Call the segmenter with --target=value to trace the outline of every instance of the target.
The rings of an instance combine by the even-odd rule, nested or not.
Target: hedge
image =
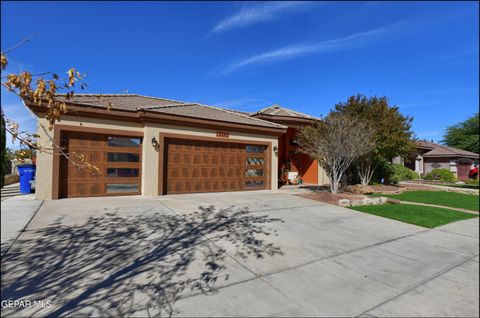
[[[427,180],[438,180],[446,182],[455,182],[456,178],[454,174],[447,169],[443,168],[437,168],[432,170],[432,171],[425,175],[424,179]]]

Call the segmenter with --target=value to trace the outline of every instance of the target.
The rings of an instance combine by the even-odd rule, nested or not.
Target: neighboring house
[[[100,169],[101,175],[95,175],[89,170],[75,165],[75,160],[68,160],[55,149],[54,153],[39,152],[37,158],[36,195],[37,199],[55,199],[67,197],[81,197],[140,194],[147,196],[181,193],[274,189],[278,187],[280,163],[290,160],[292,164],[291,170],[299,173],[305,183],[320,184],[328,182],[323,171],[317,163],[295,152],[294,132],[302,125],[313,123],[317,118],[277,106],[273,106],[251,114],[204,105],[131,94],[105,95],[80,94],[67,101],[69,112],[49,131],[44,109],[29,101],[24,102],[38,117],[39,144],[47,150],[59,145],[66,154],[74,159],[76,153],[84,154],[87,161]]]
[[[436,168],[441,168],[448,169],[455,174],[459,180],[468,180],[469,172],[473,164],[478,162],[479,158],[479,154],[451,147],[446,146],[423,140],[415,142],[415,152],[403,160],[406,167],[408,167],[423,176],[430,172]],[[399,158],[394,159],[394,163],[400,163]]]

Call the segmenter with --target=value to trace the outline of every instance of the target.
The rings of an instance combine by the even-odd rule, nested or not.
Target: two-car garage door
[[[165,176],[163,189],[166,194],[181,193],[234,191],[266,189],[269,177],[267,147],[263,145],[212,141],[208,140],[194,140],[165,138],[165,147],[164,172]]]

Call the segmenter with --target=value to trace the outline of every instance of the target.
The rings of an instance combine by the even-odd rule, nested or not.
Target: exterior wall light
[[[275,146],[273,148],[274,153],[277,155],[278,155],[278,148],[279,147]]]
[[[152,145],[156,150],[159,146],[159,144],[155,137],[154,136],[151,140]]]

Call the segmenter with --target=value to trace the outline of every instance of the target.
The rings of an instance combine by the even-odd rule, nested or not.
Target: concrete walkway
[[[15,183],[3,187],[2,189],[1,187],[1,201],[3,201],[15,196],[22,195],[21,193],[20,195],[20,185],[19,183]]]
[[[2,308],[2,316],[184,316],[188,317],[277,316],[450,316],[477,317],[479,309],[479,218],[452,223],[435,229],[428,229],[283,193],[257,192],[175,195],[160,197],[129,197],[74,199],[46,201],[2,262],[2,296],[8,299],[50,300],[53,306],[46,308]]]
[[[3,256],[5,252],[7,252],[11,245],[24,229],[41,206],[43,201],[35,200],[35,195],[33,194],[16,196],[1,201],[1,255]]]
[[[403,181],[398,184],[405,186],[413,186],[424,187],[426,191],[427,190],[432,189],[432,190],[441,191],[455,192],[460,193],[476,195],[479,195],[480,191],[479,189],[475,189],[456,187],[446,186],[442,186],[438,185],[421,183],[405,181]]]
[[[462,212],[479,215],[479,212],[477,211],[469,210],[460,208],[456,208],[452,207],[438,205],[425,203],[416,202],[406,201],[399,201],[399,203],[404,204],[416,205],[433,207],[440,208],[448,209]]]

